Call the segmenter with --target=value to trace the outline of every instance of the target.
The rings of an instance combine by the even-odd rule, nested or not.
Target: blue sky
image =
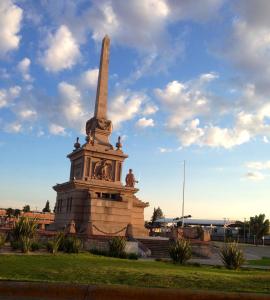
[[[69,175],[69,162],[66,156],[73,148],[73,143],[78,135],[83,142],[85,123],[93,114],[101,41],[106,33],[111,37],[109,92],[109,116],[115,127],[110,141],[115,144],[118,134],[123,138],[123,149],[129,156],[125,163],[125,172],[131,167],[139,180],[139,197],[151,205],[145,212],[146,219],[150,218],[154,207],[160,206],[167,217],[181,216],[181,198],[183,174],[183,160],[186,160],[186,203],[185,212],[196,218],[218,218],[243,219],[263,212],[270,218],[269,184],[270,166],[269,150],[270,134],[270,103],[269,98],[270,84],[270,2],[266,0],[243,0],[235,1],[217,0],[191,1],[177,0],[147,0],[111,1],[107,0],[51,1],[1,0],[0,5],[0,176],[0,207],[21,207],[28,203],[34,208],[42,209],[47,199],[54,205],[56,193],[50,188],[57,183],[65,182]]]

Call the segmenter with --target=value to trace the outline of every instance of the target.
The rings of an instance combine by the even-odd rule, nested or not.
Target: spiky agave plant
[[[122,257],[122,259],[125,255],[125,253],[126,239],[122,237],[115,237],[110,240],[109,241],[109,255],[113,257]]]
[[[48,241],[47,245],[47,249],[50,253],[55,254],[62,248],[63,248],[63,244],[65,236],[63,232],[58,232],[56,236],[51,240]]]
[[[227,243],[220,249],[220,253],[219,254],[222,261],[224,265],[227,269],[239,269],[244,262],[245,261],[243,251],[241,250],[236,242],[231,242],[233,243]]]
[[[190,259],[192,255],[190,242],[187,240],[183,238],[177,240],[170,246],[169,250],[169,254],[174,263],[184,264],[186,261]]]
[[[22,217],[16,222],[12,231],[12,235],[13,241],[17,242],[19,245],[19,247],[23,253],[27,253],[30,251],[31,247],[32,241],[36,233],[38,225],[36,221],[36,219],[31,219],[27,217]]]

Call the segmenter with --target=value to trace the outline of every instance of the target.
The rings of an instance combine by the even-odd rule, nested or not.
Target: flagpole
[[[182,202],[182,227],[184,227],[184,209],[185,193],[185,161],[184,159],[184,163],[183,176],[183,187]]]

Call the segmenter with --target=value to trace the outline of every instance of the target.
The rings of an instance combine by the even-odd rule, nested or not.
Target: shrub
[[[15,225],[12,231],[12,235],[14,240],[18,240],[23,236],[30,237],[28,238],[33,238],[36,232],[38,226],[35,219],[30,219],[26,217],[21,217],[15,224]]]
[[[32,242],[31,238],[27,236],[21,236],[19,241],[21,242],[19,243],[21,252],[26,253],[28,253],[29,252],[31,248]]]
[[[21,249],[21,242],[16,240],[14,240],[10,242],[10,245],[13,250],[16,250]]]
[[[32,241],[31,247],[31,251],[36,251],[42,248],[42,244],[38,242],[34,241],[33,243]]]
[[[63,242],[63,251],[67,253],[79,253],[80,249],[81,251],[82,244],[81,240],[79,238],[71,236],[72,237],[66,237]]]
[[[128,255],[127,253],[127,258],[133,260],[138,260],[138,255],[135,253],[129,253]]]
[[[4,246],[6,241],[6,235],[4,234],[0,234],[0,248]]]
[[[117,257],[122,258],[120,257],[125,258],[122,256],[125,256],[125,250],[126,242],[125,238],[121,237],[115,237],[110,240],[109,241],[109,255],[113,257]]]
[[[53,254],[56,254],[58,251],[60,247],[61,246],[63,245],[64,235],[64,233],[60,232],[53,238],[54,239],[48,241],[46,247],[47,247],[47,251]]]
[[[22,217],[16,222],[14,227],[12,231],[12,241],[15,242],[12,247],[15,250],[14,246],[16,247],[18,246],[20,250],[24,253],[25,253],[29,252],[31,248],[32,240],[33,239],[37,229],[37,224],[35,219],[30,219],[26,217]]]
[[[170,246],[169,250],[169,254],[174,263],[184,264],[185,262],[191,258],[191,247],[189,241],[188,241],[184,239],[179,239]]]
[[[102,250],[94,248],[95,249],[90,249],[89,251],[91,254],[105,256],[109,256],[109,255],[108,251],[104,250]]]
[[[231,243],[227,243],[221,248],[220,252],[220,256],[222,261],[224,265],[227,269],[239,269],[244,262],[245,261],[243,251],[240,249],[239,248],[237,243],[235,242]]]

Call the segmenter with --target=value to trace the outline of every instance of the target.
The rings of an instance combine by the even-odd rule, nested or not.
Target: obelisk
[[[102,43],[102,47],[100,59],[100,63],[98,81],[96,97],[95,108],[95,117],[98,119],[107,119],[107,106],[108,90],[108,86],[109,64],[109,54],[110,40],[108,36],[106,35],[103,39]]]
[[[87,121],[86,126],[86,130],[87,140],[93,143],[101,145],[111,148],[113,147],[109,142],[108,138],[111,133],[112,129],[112,122],[107,119],[107,112],[108,90],[109,64],[109,52],[110,40],[107,34],[103,39],[102,43],[102,47],[100,59],[99,73],[98,80],[96,96],[94,117]]]

